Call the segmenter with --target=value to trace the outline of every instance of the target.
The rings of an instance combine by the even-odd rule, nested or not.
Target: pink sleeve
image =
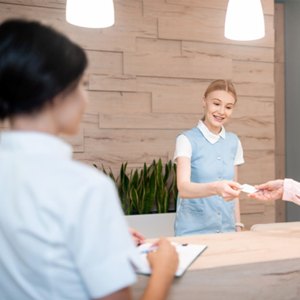
[[[283,198],[283,200],[290,201],[300,205],[300,183],[291,179],[284,179]]]

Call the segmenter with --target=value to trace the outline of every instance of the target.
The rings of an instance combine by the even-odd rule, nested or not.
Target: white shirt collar
[[[201,119],[198,123],[197,127],[202,133],[207,140],[212,144],[216,143],[220,138],[220,137],[224,139],[225,139],[226,136],[225,129],[222,125],[222,128],[219,134],[215,134],[210,131]]]
[[[70,159],[72,156],[72,147],[59,138],[53,135],[45,133],[40,132],[18,131],[5,131],[0,134],[0,151],[12,151],[16,153],[44,154],[48,156],[52,156],[59,157],[66,159]]]

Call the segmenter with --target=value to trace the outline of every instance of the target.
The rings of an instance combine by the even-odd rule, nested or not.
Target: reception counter
[[[215,234],[184,237],[173,237],[169,240],[181,243],[205,244],[209,247],[205,251],[191,266],[181,278],[176,278],[174,282],[168,298],[170,300],[202,300],[206,299],[231,300],[237,299],[250,300],[270,299],[279,300],[300,299],[300,222],[281,225],[271,229],[267,226],[257,231],[250,231],[235,233]],[[138,281],[133,287],[134,299],[139,299],[149,278],[141,275]]]

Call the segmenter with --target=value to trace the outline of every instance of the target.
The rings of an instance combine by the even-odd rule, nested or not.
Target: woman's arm
[[[152,274],[150,278],[147,286],[141,300],[162,300],[166,299],[170,288],[174,278],[174,276],[178,266],[178,255],[174,246],[167,240],[163,238],[158,241],[158,247],[157,251],[148,254],[148,259],[152,270]]]
[[[190,181],[191,173],[191,162],[189,158],[185,157],[177,157],[177,185],[180,197],[185,198],[197,198],[208,197],[214,195],[218,195],[223,197],[225,201],[231,200],[237,197],[240,193],[239,189],[240,185],[236,182],[232,181],[218,181],[206,183],[194,183]]]
[[[270,181],[256,186],[258,190],[257,192],[249,195],[249,197],[259,200],[276,200],[280,199],[290,201],[296,204],[300,205],[300,182],[294,181],[296,180],[286,178],[285,180],[279,179]]]
[[[239,198],[237,198],[233,201],[235,201],[235,219],[236,225],[235,227],[236,231],[242,231],[242,230],[244,226],[242,222],[241,224],[240,207],[240,203]],[[238,181],[238,166],[235,166],[235,174],[234,179],[237,183]]]

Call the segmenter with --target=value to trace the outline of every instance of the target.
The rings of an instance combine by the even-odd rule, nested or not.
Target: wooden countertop
[[[217,299],[241,299],[246,300],[270,299],[275,300],[300,299],[300,222],[286,223],[271,229],[265,227],[265,230],[234,233],[215,234],[184,237],[177,237],[169,238],[173,241],[181,243],[189,243],[206,244],[208,247],[202,255],[197,259],[183,276],[175,280],[169,296],[168,300]],[[139,281],[133,288],[135,299],[138,299],[147,283],[148,277],[139,275]]]

